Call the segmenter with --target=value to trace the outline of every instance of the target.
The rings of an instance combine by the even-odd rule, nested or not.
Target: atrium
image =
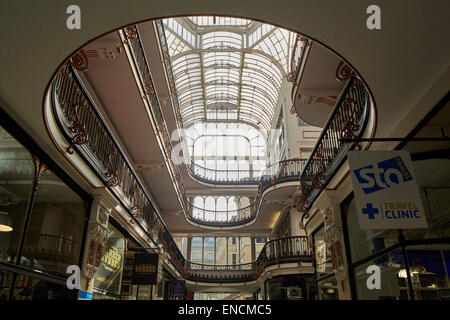
[[[10,5],[25,23],[19,28],[18,17],[2,17],[4,29],[17,30],[17,35],[1,33],[9,48],[1,51],[0,98],[0,299],[5,300],[449,300],[450,285],[450,255],[449,64],[450,49],[445,4],[430,4],[429,11],[422,12],[420,1],[409,1],[407,9],[397,4],[384,4],[381,31],[368,29],[366,8],[349,0],[338,9],[332,0],[320,10],[302,0],[297,3],[262,1],[251,8],[201,1],[191,7],[182,0],[159,4],[157,9],[150,3],[131,4],[127,11],[115,2],[93,22],[90,14],[99,9],[91,2],[80,5],[82,23],[79,30],[66,29],[64,4],[24,12],[18,3]],[[44,10],[59,19],[42,22],[37,32],[31,25]],[[368,285],[369,269],[381,275],[375,291]],[[412,21],[423,26],[414,36],[408,26]],[[433,40],[433,48],[423,48],[425,35]],[[70,286],[71,272],[81,280]],[[332,16],[342,14],[338,20],[315,18]]]

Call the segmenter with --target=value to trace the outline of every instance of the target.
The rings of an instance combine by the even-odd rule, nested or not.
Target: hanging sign
[[[427,228],[427,222],[421,198],[414,173],[409,152],[405,151],[350,151],[348,155],[358,218],[361,229],[400,229]]]
[[[170,283],[170,296],[173,297],[185,297],[185,280],[172,280]]]
[[[156,284],[158,268],[158,254],[135,254],[134,259],[133,276],[132,285],[152,285]]]

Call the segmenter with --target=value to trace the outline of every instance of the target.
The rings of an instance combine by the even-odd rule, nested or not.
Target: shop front
[[[82,190],[42,151],[36,146],[32,140],[4,114],[0,122],[0,300],[71,300],[76,298],[77,291],[66,289],[67,266],[81,264],[81,255],[84,244],[84,226],[90,204],[91,198]],[[16,137],[20,136],[20,142]]]

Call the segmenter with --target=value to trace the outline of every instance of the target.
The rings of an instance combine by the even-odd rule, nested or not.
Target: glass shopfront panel
[[[0,271],[0,301],[7,300],[8,300],[8,298],[12,282],[13,274],[14,273],[4,271]]]
[[[411,279],[416,300],[450,300],[450,280],[449,276],[450,254],[450,244],[445,245],[431,245],[409,246],[407,248],[407,254]]]
[[[404,273],[405,267],[403,256],[401,249],[392,251],[388,254],[381,256],[361,265],[355,267],[354,272],[356,291],[356,298],[359,300],[405,300],[409,299],[408,290],[408,284],[407,279]],[[367,268],[372,265],[377,265],[380,269],[380,289],[369,289],[367,285],[368,278],[374,273],[367,273]]]
[[[14,263],[26,215],[28,204],[33,186],[35,171],[33,158],[27,149],[25,148],[5,130],[0,125],[0,262],[7,262]]]
[[[83,227],[86,214],[86,209],[84,201],[58,177],[54,173],[47,169],[42,175],[40,180],[38,192],[35,197],[21,261],[21,265],[34,269],[57,275],[66,276],[66,270],[69,265],[79,265],[83,233]]]
[[[376,253],[397,243],[398,243],[398,230],[361,230],[360,228],[356,210],[355,199],[352,199],[346,209],[345,215],[348,231],[348,237],[350,249],[350,252],[352,263],[368,257]]]
[[[318,289],[319,299],[322,300],[339,300],[338,288],[338,284],[336,279],[335,276],[332,276],[320,281],[318,281]]]
[[[65,283],[67,275],[66,270],[68,265],[79,265],[82,247],[83,233],[88,204],[52,171],[53,166],[48,167],[42,160],[32,156],[30,152],[8,132],[0,126],[0,262],[9,264],[13,267],[19,265],[35,271],[37,275],[32,277],[27,276],[18,268],[16,272],[7,272],[0,270],[0,299],[31,300],[56,300],[75,299],[76,291],[67,289]],[[54,281],[40,279],[49,273],[57,276]],[[42,172],[36,172],[36,166],[41,168]],[[20,245],[23,240],[23,249]]]
[[[125,243],[124,236],[115,228],[109,223],[108,230],[109,232],[108,239],[105,245],[99,268],[96,274],[94,282],[94,299],[119,299],[120,295],[122,280],[124,259]]]
[[[428,228],[422,229],[406,229],[403,231],[406,240],[411,240],[450,237],[450,159],[426,159],[428,160],[412,161],[422,199],[423,204],[427,219]]]
[[[74,300],[76,297],[77,290],[69,290],[65,285],[57,284],[39,279],[30,277],[23,275],[18,275],[14,289],[13,300]]]

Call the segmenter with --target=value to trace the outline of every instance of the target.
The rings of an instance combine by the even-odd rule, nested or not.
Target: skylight
[[[290,58],[295,38],[295,34],[286,30],[262,23],[244,19],[225,17],[204,17],[172,18],[163,20],[179,103],[180,111],[184,127],[187,128],[197,122],[217,121],[219,116],[217,109],[227,110],[227,116],[221,118],[222,122],[244,122],[257,128],[266,135],[271,127],[271,123],[276,106],[282,81],[288,72]]]

